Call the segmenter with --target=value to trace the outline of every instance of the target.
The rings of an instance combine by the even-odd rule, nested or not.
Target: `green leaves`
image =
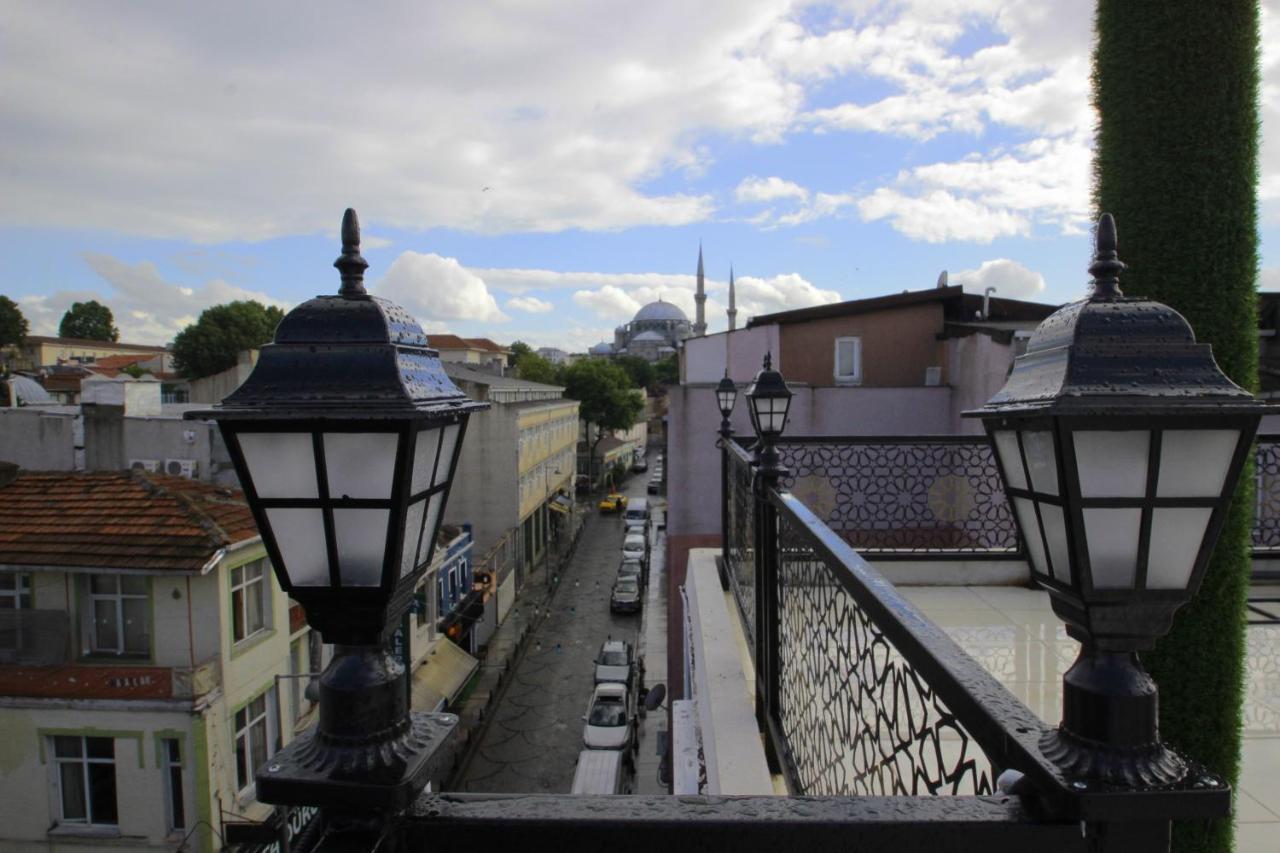
[[[114,325],[114,318],[110,309],[94,300],[84,302],[75,302],[69,310],[62,317],[59,328],[59,337],[115,342],[119,337],[119,330]]]
[[[0,347],[21,344],[29,330],[29,324],[16,303],[7,296],[0,295]]]
[[[564,374],[565,396],[580,401],[580,417],[606,431],[631,429],[643,409],[643,397],[632,388],[630,375],[620,367],[606,360],[589,358],[578,361],[567,369]]]
[[[175,337],[173,350],[176,367],[185,378],[194,379],[212,375],[235,366],[240,351],[259,347],[271,341],[276,327],[284,316],[284,312],[273,306],[265,306],[253,301],[237,301],[212,307],[202,312],[196,323],[186,328]]]

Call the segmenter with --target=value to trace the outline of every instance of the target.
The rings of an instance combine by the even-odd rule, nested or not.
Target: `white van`
[[[624,752],[620,750],[586,749],[580,752],[570,794],[575,795],[610,795],[630,793],[631,787],[624,758]]]
[[[646,498],[631,498],[628,503],[624,517],[625,523],[640,522],[647,524],[650,517],[649,506]]]

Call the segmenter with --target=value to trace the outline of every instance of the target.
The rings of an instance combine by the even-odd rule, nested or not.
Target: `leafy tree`
[[[527,352],[520,358],[517,376],[521,379],[549,384],[562,384],[561,371],[548,360],[533,352]]]
[[[522,361],[529,356],[535,354],[532,348],[527,344],[518,340],[511,344],[510,349],[510,354],[508,358],[508,367],[513,370],[518,370]]]
[[[643,400],[633,391],[628,374],[617,365],[602,359],[583,359],[566,368],[564,376],[565,397],[580,401],[580,418],[595,426],[595,435],[589,455],[589,469],[594,473],[596,453],[599,443],[610,431],[631,429],[643,410]]]
[[[654,363],[653,365],[656,382],[662,385],[673,385],[679,383],[679,369],[678,360],[676,355],[671,355]]]
[[[625,371],[629,377],[633,387],[647,389],[655,383],[655,374],[653,365],[646,360],[637,356],[621,356],[615,359],[615,363]]]
[[[7,296],[0,295],[0,347],[21,344],[29,330],[29,324],[16,303]]]
[[[1257,388],[1256,312],[1259,41],[1259,9],[1256,0],[1162,0],[1160,4],[1098,0],[1092,96],[1099,115],[1094,166],[1096,211],[1113,213],[1118,226],[1120,256],[1130,267],[1120,278],[1126,295],[1149,297],[1170,305],[1187,317],[1199,340],[1209,342],[1221,369],[1243,388]],[[1253,477],[1246,469],[1198,596],[1178,613],[1172,630],[1144,660],[1160,688],[1160,734],[1188,757],[1206,766],[1238,784],[1245,653],[1246,598],[1251,568],[1249,548]],[[1230,851],[1233,823],[1230,819],[1174,823],[1175,851]]]
[[[84,302],[75,302],[69,310],[65,312],[60,322],[59,337],[116,342],[119,338],[119,330],[114,325],[114,318],[110,309],[94,300]]]
[[[264,345],[272,340],[276,327],[285,314],[276,306],[266,306],[254,301],[235,301],[212,307],[202,312],[196,323],[185,328],[176,336],[173,347],[175,366],[184,377],[193,379],[212,375],[235,366],[239,352]]]

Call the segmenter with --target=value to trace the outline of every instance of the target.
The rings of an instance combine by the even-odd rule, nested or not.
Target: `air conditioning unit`
[[[167,459],[165,462],[165,473],[172,475],[181,476],[191,478],[195,477],[196,468],[196,464],[195,460],[183,459]]]
[[[155,473],[159,471],[159,460],[151,459],[131,459],[129,465],[129,470],[143,470],[148,472]]]
[[[939,386],[941,383],[941,366],[930,366],[926,368],[924,384],[929,387]]]

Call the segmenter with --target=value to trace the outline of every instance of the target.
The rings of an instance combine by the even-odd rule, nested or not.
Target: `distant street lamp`
[[[717,385],[715,393],[718,407],[722,417],[717,445],[721,451],[721,525],[722,555],[717,567],[720,583],[723,590],[729,590],[728,564],[730,556],[728,552],[730,539],[728,502],[723,497],[728,495],[728,463],[729,443],[732,439],[733,431],[730,419],[738,394],[737,389],[726,368],[724,376]]]
[[[416,321],[400,307],[365,292],[357,215],[348,208],[342,222],[341,288],[337,296],[319,296],[298,306],[282,320],[248,380],[211,411],[187,414],[217,421],[282,589],[305,609],[308,623],[337,648],[319,683],[319,723],[257,770],[257,796],[264,802],[356,810],[404,808],[424,785],[431,769],[429,758],[457,724],[454,715],[408,713],[404,667],[387,652],[387,639],[410,604],[416,586],[429,565],[470,413],[487,407],[468,398],[453,385]]]
[[[981,418],[994,446],[1002,478],[1029,555],[1033,578],[1049,591],[1054,611],[1066,622],[1068,634],[1082,643],[1081,654],[1064,678],[1063,723],[1041,743],[1046,755],[1074,775],[1126,786],[1173,784],[1185,775],[1186,763],[1158,740],[1157,688],[1136,656],[1169,630],[1174,613],[1197,592],[1262,414],[1263,406],[1219,371],[1207,344],[1197,344],[1186,319],[1166,305],[1121,294],[1114,219],[1104,213],[1098,225],[1091,297],[1062,308],[1038,326],[1004,387],[981,409],[965,414]]]

